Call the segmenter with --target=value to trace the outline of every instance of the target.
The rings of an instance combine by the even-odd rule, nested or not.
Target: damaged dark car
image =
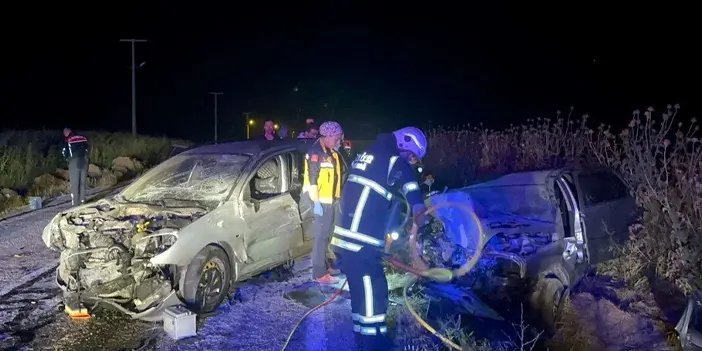
[[[474,269],[454,284],[464,292],[463,306],[471,314],[481,317],[498,319],[501,315],[492,308],[508,300],[528,303],[548,327],[553,327],[559,316],[563,300],[570,288],[582,279],[589,267],[613,257],[612,245],[621,244],[628,238],[628,227],[636,221],[640,213],[626,185],[616,173],[607,169],[584,171],[561,169],[508,174],[493,180],[435,195],[428,199],[432,204],[455,202],[467,205],[478,215],[479,223],[455,208],[442,208],[435,213],[434,229],[425,229],[418,244],[424,259],[429,265],[451,268],[460,266],[477,251],[477,234],[482,228],[484,245],[482,255]]]
[[[104,303],[138,319],[160,320],[164,307],[184,303],[195,312],[206,313],[216,309],[232,290],[235,283],[284,264],[311,251],[313,237],[311,204],[302,197],[302,176],[304,155],[311,142],[304,140],[275,141],[249,141],[203,146],[177,154],[146,173],[115,196],[58,213],[44,229],[42,237],[46,246],[61,252],[56,278],[68,304],[75,301],[89,308]]]

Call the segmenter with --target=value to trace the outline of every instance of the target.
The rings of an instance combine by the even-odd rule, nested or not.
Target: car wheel
[[[231,281],[231,267],[229,259],[224,250],[215,246],[207,246],[201,250],[183,272],[180,279],[180,294],[189,309],[197,313],[207,313],[211,312],[219,306],[226,297],[229,292]]]
[[[541,315],[543,320],[551,331],[555,331],[556,327],[561,315],[563,303],[566,299],[565,298],[568,294],[568,290],[560,280],[555,278],[546,278],[541,291],[540,306]]]

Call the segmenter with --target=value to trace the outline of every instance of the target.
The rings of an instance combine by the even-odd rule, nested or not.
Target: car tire
[[[232,274],[230,261],[225,251],[219,247],[211,245],[202,249],[185,269],[181,271],[181,275],[179,281],[179,295],[189,309],[197,313],[209,313],[216,309],[228,295],[231,283]]]
[[[560,280],[556,278],[544,278],[542,287],[541,288],[539,301],[540,303],[540,312],[542,319],[548,328],[553,332],[554,332],[560,319],[563,306],[568,294],[568,290]]]

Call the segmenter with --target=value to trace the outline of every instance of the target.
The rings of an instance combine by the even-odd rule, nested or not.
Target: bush
[[[67,183],[51,175],[56,173],[58,169],[67,167],[66,162],[61,155],[63,136],[61,131],[34,130],[30,131],[8,131],[0,133],[0,189],[15,189],[18,193],[35,196],[50,197],[67,191]],[[163,137],[133,136],[127,133],[85,132],[79,132],[88,138],[90,145],[90,162],[103,169],[99,178],[90,179],[90,186],[110,186],[117,182],[118,177],[109,170],[115,158],[123,156],[139,160],[148,167],[157,164],[169,156],[172,143],[188,143],[183,141],[173,140]],[[22,199],[14,198],[10,201],[3,200],[0,204],[0,212],[26,202]]]
[[[702,237],[698,234],[702,227],[702,185],[700,175],[702,164],[702,150],[696,134],[699,128],[693,117],[688,124],[676,121],[680,106],[668,105],[659,122],[654,119],[654,109],[650,107],[641,115],[640,111],[634,111],[630,124],[615,134],[611,127],[602,124],[595,128],[589,128],[587,114],[578,119],[572,119],[573,107],[566,117],[558,111],[554,120],[543,118],[527,120],[526,124],[499,131],[470,126],[454,129],[439,128],[428,133],[429,151],[424,164],[443,182],[451,186],[461,186],[504,173],[564,166],[609,166],[620,172],[629,183],[638,203],[645,211],[641,223],[632,228],[628,245],[622,249],[621,259],[627,260],[619,265],[622,277],[638,286],[652,273],[674,284],[685,293],[702,288]]]

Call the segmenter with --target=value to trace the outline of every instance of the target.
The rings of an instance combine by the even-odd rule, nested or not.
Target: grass
[[[39,130],[22,130],[0,132],[0,189],[4,189],[5,196],[0,196],[0,213],[26,205],[25,196],[39,196],[47,198],[68,192],[68,183],[61,169],[67,168],[66,162],[61,156],[63,137],[61,131]],[[86,136],[90,143],[90,162],[100,168],[100,173],[90,177],[90,186],[108,186],[116,183],[123,174],[111,171],[112,161],[118,157],[127,157],[137,160],[148,168],[162,161],[168,156],[173,142],[183,143],[183,141],[172,140],[165,137],[132,136],[131,134],[123,133],[89,132],[79,132]]]

